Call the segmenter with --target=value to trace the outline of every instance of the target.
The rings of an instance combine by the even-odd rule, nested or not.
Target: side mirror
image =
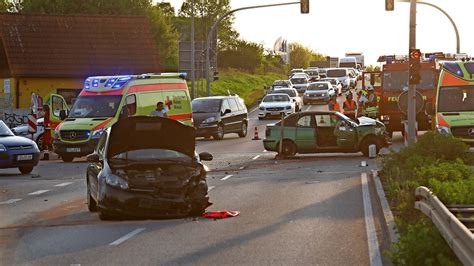
[[[293,102],[296,102],[296,99],[292,99]]]
[[[60,120],[64,120],[68,117],[67,116],[66,110],[60,110],[60,113],[59,114]]]
[[[427,114],[432,116],[435,115],[435,111],[433,107],[432,102],[427,102],[425,106],[425,110]]]
[[[211,161],[213,160],[213,156],[209,153],[207,152],[203,152],[199,154],[199,159],[203,161]]]
[[[91,153],[93,154],[86,155],[88,156],[86,157],[88,162],[91,162],[96,163],[100,162],[100,158],[99,154],[95,153]]]

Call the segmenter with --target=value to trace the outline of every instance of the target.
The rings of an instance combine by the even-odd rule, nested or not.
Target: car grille
[[[280,111],[284,110],[284,107],[269,107],[271,108],[266,108],[267,111]]]
[[[8,146],[8,149],[11,150],[20,150],[31,149],[34,147],[31,145],[20,145],[16,146]]]
[[[454,137],[456,137],[466,139],[474,139],[474,127],[470,126],[472,127],[453,127],[452,126],[451,131]]]
[[[89,138],[90,132],[91,131],[85,130],[80,130],[82,131],[76,130],[61,130],[60,133],[61,139],[66,140],[77,141],[86,140]]]

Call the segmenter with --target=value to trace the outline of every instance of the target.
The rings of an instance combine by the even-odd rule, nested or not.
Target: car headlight
[[[91,138],[93,139],[97,139],[101,137],[101,136],[105,131],[107,129],[103,128],[101,129],[100,129],[93,131],[92,136]]]
[[[327,95],[324,93],[320,95],[323,96],[323,97]]]
[[[129,188],[128,182],[122,178],[116,175],[110,173],[106,176],[105,181],[106,183],[111,186],[125,190]]]
[[[442,126],[437,126],[437,129],[439,133],[444,134],[450,134],[450,131],[448,127]]]
[[[292,108],[291,104],[290,106],[286,106],[286,110],[291,110]]]
[[[59,127],[57,127],[54,131],[53,135],[53,139],[55,140],[59,140],[59,135],[60,137],[59,131]]]
[[[206,119],[202,122],[205,123],[211,123],[216,121],[216,117],[210,117]]]
[[[388,115],[381,115],[380,119],[383,121],[389,121],[390,120],[390,116]]]
[[[6,146],[5,146],[2,144],[0,144],[0,152],[4,152],[7,151]]]
[[[259,110],[260,110],[264,111],[265,109],[265,107],[261,106],[260,105]]]

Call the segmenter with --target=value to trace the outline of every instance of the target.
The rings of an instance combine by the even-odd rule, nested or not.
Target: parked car
[[[309,79],[306,74],[296,74],[289,80],[292,82],[293,86],[298,92],[299,94],[303,94],[306,90],[309,82]]]
[[[304,105],[302,97],[300,97],[296,89],[292,88],[285,88],[277,87],[271,92],[274,93],[284,93],[288,95],[291,99],[292,101],[296,103],[295,110],[297,112],[301,111]]]
[[[307,69],[303,71],[305,72],[303,73],[306,73],[309,77],[309,81],[312,82],[318,81],[320,78],[319,74],[318,69]]]
[[[112,219],[120,215],[141,216],[200,216],[209,205],[208,188],[206,180],[206,167],[200,162],[212,160],[212,155],[204,152],[198,155],[195,151],[195,129],[175,120],[158,117],[135,116],[120,120],[111,127],[107,128],[101,136],[94,152],[86,157],[90,163],[86,173],[88,210],[92,212],[98,211],[100,220]]]
[[[11,130],[15,135],[24,137],[35,141],[41,152],[42,148],[42,139],[44,131],[44,120],[43,118],[39,118],[38,120],[37,118],[37,132],[32,135],[28,130],[28,125],[26,124],[17,126],[11,129]]]
[[[27,174],[31,173],[33,169],[39,162],[40,152],[35,142],[29,139],[23,137],[17,136],[12,132],[2,120],[0,120],[0,169],[13,168],[18,168],[22,174]]]
[[[344,68],[329,68],[331,69],[327,69],[327,78],[337,78],[342,85],[342,87],[344,90],[348,90],[349,89],[351,84],[350,80],[349,73],[348,69]]]
[[[270,94],[265,96],[261,102],[259,106],[259,111],[258,116],[259,120],[271,117],[281,117],[282,114],[286,116],[295,112],[296,108],[296,103],[292,101],[290,97],[286,94],[282,93],[276,93]]]
[[[215,96],[211,97],[196,98],[192,102],[192,111],[194,124],[197,130],[196,135],[198,137],[213,138],[219,140],[223,139],[225,134],[230,133],[237,133],[241,137],[246,137],[248,130],[248,112],[243,100],[238,96]]]
[[[369,156],[369,146],[374,145],[377,154],[381,148],[386,147],[390,144],[390,139],[383,123],[366,117],[359,118],[355,121],[338,112],[322,111],[315,111],[313,112],[302,112],[288,116],[284,120],[284,138],[281,153],[286,156],[293,156],[297,153],[325,153],[340,152],[349,153],[362,152],[365,156]],[[279,151],[279,144],[281,136],[281,120],[280,122],[266,127],[266,137],[263,141],[265,149],[269,151]]]
[[[325,78],[320,80],[321,82],[323,81],[331,83],[331,84],[338,96],[342,95],[342,91],[343,92],[347,91],[347,88],[343,90],[342,85],[338,79],[334,78]]]
[[[331,91],[333,95],[335,92],[333,87],[330,82],[324,81],[320,81],[318,82],[310,83],[307,90],[306,91],[303,96],[303,102],[306,106],[306,104],[321,103],[326,104],[330,101]]]

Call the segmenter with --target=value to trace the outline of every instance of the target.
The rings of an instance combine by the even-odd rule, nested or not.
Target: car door
[[[51,94],[47,104],[51,105],[50,106],[50,127],[53,131],[56,127],[56,126],[60,124],[61,122],[60,114],[62,110],[66,111],[67,114],[68,108],[66,101],[61,95],[55,94]]]
[[[298,152],[310,152],[315,150],[316,146],[316,137],[314,118],[313,114],[304,114],[299,116],[296,122],[296,136],[295,141],[297,146]]]
[[[337,146],[342,149],[350,149],[354,148],[357,142],[357,132],[353,124],[349,121],[337,115],[334,115],[336,120],[337,118],[338,120],[335,129],[334,133],[336,137],[337,141]]]
[[[228,126],[229,132],[235,132],[241,129],[241,122],[239,119],[238,112],[239,114],[239,109],[238,104],[235,98],[229,98],[227,99],[228,101],[230,106],[231,112],[229,120],[229,128]]]
[[[103,167],[103,163],[105,151],[106,142],[107,138],[107,132],[104,132],[98,142],[95,152],[99,155],[100,161],[101,162],[91,162],[88,167],[87,174],[90,190],[93,195],[93,196],[97,201],[99,191],[98,180],[98,176]]]
[[[221,121],[224,126],[224,132],[228,132],[231,131],[232,125],[232,112],[228,99],[224,99],[222,100],[221,109]],[[226,114],[226,110],[230,110],[230,112]]]

